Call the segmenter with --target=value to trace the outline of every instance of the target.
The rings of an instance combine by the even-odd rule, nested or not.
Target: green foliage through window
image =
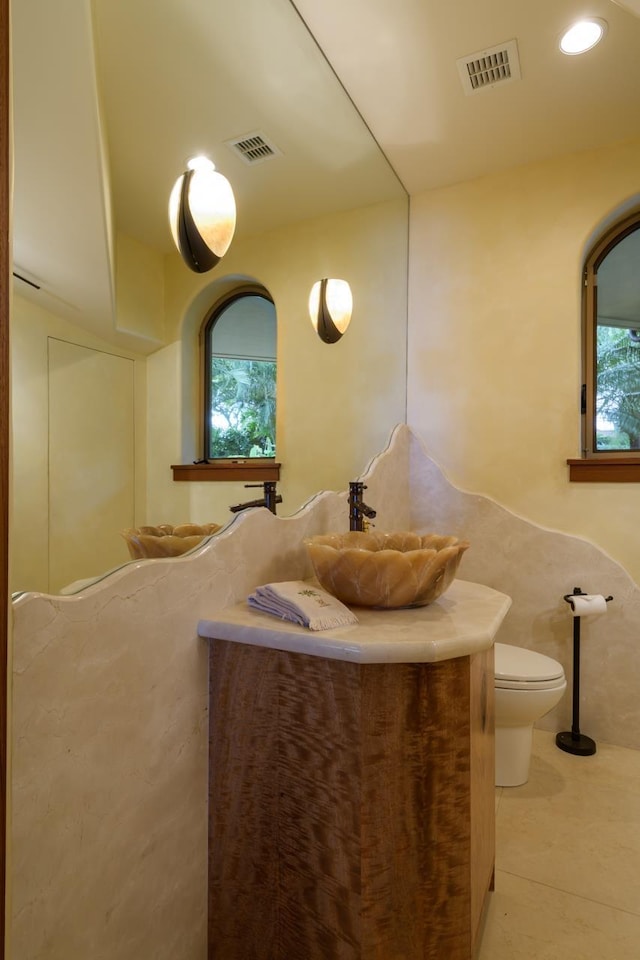
[[[640,208],[608,227],[598,238],[585,259],[583,277],[583,338],[582,449],[584,458],[622,460],[640,451],[640,269]]]
[[[215,357],[211,357],[211,418],[209,458],[230,457],[272,457],[275,453],[276,369],[276,363],[271,361],[234,359]]]
[[[617,327],[597,325],[597,353],[596,434],[598,450],[637,450],[640,446],[640,339],[636,331]]]

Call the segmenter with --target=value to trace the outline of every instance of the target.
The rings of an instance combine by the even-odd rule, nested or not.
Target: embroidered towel
[[[329,593],[304,581],[286,581],[272,583],[260,586],[248,597],[248,604],[253,608],[307,627],[311,630],[324,630],[357,623],[358,619],[352,611]]]

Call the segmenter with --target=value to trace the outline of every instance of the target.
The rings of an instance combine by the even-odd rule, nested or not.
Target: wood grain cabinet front
[[[436,960],[472,960],[487,894],[492,886],[494,863],[493,650],[436,663],[359,664],[213,639],[210,646],[210,797],[209,960]]]

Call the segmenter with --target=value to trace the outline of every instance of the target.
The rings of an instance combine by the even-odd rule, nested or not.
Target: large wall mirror
[[[199,331],[214,305],[237,285],[260,284],[274,301],[277,323],[278,414],[276,458],[282,462],[280,514],[292,514],[319,489],[343,489],[383,446],[393,425],[405,418],[407,195],[291,0],[79,0],[75,3],[22,0],[12,8],[14,147],[13,249],[15,274],[12,319],[13,409],[13,488],[12,590],[59,591],[129,560],[121,530],[145,524],[232,522],[229,506],[249,497],[240,484],[174,482],[170,465],[198,459]],[[232,183],[238,208],[237,230],[230,251],[209,275],[191,275],[173,247],[167,219],[168,195],[188,156],[205,152]],[[312,284],[326,275],[348,279],[355,297],[352,324],[338,345],[323,344],[314,333],[305,309]],[[257,159],[248,158],[241,143],[256,136],[267,146]]]

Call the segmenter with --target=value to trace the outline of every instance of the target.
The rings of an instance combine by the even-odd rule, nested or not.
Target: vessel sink
[[[322,587],[345,604],[368,607],[391,608],[423,606],[433,602],[446,591],[455,578],[462,555],[469,546],[469,542],[454,537],[435,534],[420,535],[412,532],[380,533],[350,531],[343,533],[330,533],[309,538],[305,542],[317,579]]]
[[[139,559],[169,557],[179,556],[194,548],[207,537],[221,529],[220,525],[213,523],[200,525],[188,523],[178,525],[162,524],[155,526],[143,526],[126,530],[122,532],[132,559]]]

